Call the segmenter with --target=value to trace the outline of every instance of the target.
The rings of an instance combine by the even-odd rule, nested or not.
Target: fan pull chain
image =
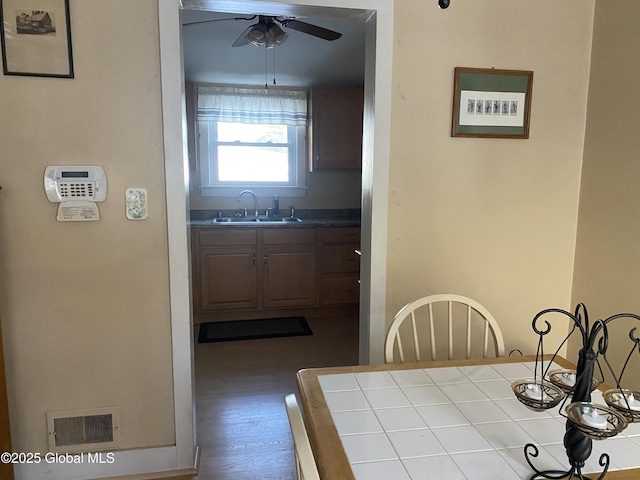
[[[265,90],[268,89],[268,83],[267,79],[268,75],[268,71],[267,54],[267,49],[265,44]]]
[[[276,48],[273,48],[273,76],[274,74],[273,82],[274,87],[276,84]]]

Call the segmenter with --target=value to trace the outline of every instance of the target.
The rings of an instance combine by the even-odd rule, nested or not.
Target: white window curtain
[[[274,124],[298,126],[305,126],[307,122],[307,92],[303,90],[263,89],[257,89],[220,86],[198,86],[198,92],[197,121],[216,121],[238,123],[261,124]]]

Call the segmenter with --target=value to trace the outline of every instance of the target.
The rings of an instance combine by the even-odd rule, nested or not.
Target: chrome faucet
[[[258,209],[258,202],[256,197],[254,193],[250,190],[245,190],[241,191],[237,198],[237,201],[240,202],[242,196],[246,194],[250,195],[253,197],[254,205],[254,216],[258,217],[259,214]],[[245,215],[246,217],[246,212]]]

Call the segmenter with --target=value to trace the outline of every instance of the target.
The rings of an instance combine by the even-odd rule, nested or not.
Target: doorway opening
[[[295,374],[299,369],[308,367],[357,364],[359,359],[358,317],[356,309],[351,316],[307,316],[313,335],[306,337],[291,337],[194,344],[197,442],[201,448],[200,477],[207,478],[215,472],[217,478],[288,478],[294,476],[294,460],[283,397],[297,391]],[[220,14],[216,12],[184,10],[183,18],[183,52],[186,84],[201,83],[261,86],[263,64],[258,57],[267,49],[257,49],[249,45],[240,50],[229,48],[237,35],[254,22],[218,20],[231,17],[251,18],[251,10],[245,10],[242,15]],[[288,87],[316,87],[338,82],[343,86],[354,79],[339,80],[360,63],[359,77],[355,81],[361,88],[364,82],[364,22],[338,20],[333,21],[341,31],[348,25],[358,31],[361,51],[330,55],[330,63],[315,74],[307,65],[305,79],[297,78],[290,66],[303,64],[305,46],[298,44],[306,39],[292,34],[286,45],[273,49],[279,58],[279,66],[274,65],[273,77]],[[204,204],[209,215],[219,205],[225,207],[224,198],[195,198],[191,206],[192,213]],[[335,184],[346,176],[346,185],[355,184],[360,191],[361,172],[333,173]],[[199,324],[206,315],[194,315],[196,336]],[[232,53],[234,57],[227,66],[222,57]],[[359,191],[354,206],[360,208],[361,196]],[[197,261],[205,261],[203,254],[199,254]],[[211,253],[209,259],[222,255]],[[194,288],[199,288],[199,281],[194,281]],[[207,59],[216,59],[209,66]],[[287,199],[290,204],[297,199]],[[197,190],[192,197],[199,197]]]
[[[193,330],[191,322],[184,322],[190,315],[188,240],[185,227],[188,219],[188,206],[185,201],[186,175],[185,171],[186,153],[184,147],[184,80],[182,75],[181,54],[180,13],[178,3],[186,8],[233,11],[238,13],[249,8],[260,10],[268,3],[260,1],[196,0],[159,0],[159,9],[166,186],[167,192],[172,325],[177,463],[179,467],[186,468],[193,463],[194,450],[193,399]],[[360,318],[359,363],[377,363],[382,361],[382,347],[384,340],[385,290],[389,145],[390,141],[391,81],[393,41],[393,3],[386,0],[353,0],[349,7],[360,10],[340,9],[340,12],[367,14],[361,19],[367,21],[367,43],[365,77],[365,100],[362,190],[362,252]],[[268,4],[274,8],[273,14],[303,16],[311,10],[320,9],[335,12],[330,1],[328,6],[307,6],[284,2]],[[385,28],[375,29],[377,21]]]
[[[359,317],[355,308],[350,315],[312,315],[306,317],[313,332],[312,336],[245,340],[201,344],[194,340],[197,443],[201,446],[200,477],[207,478],[214,473],[218,478],[288,478],[294,476],[294,461],[283,397],[296,391],[296,371],[307,367],[357,364],[359,360]],[[193,92],[191,85],[208,84],[262,87],[266,68],[260,57],[267,49],[247,45],[240,49],[230,47],[239,34],[258,20],[221,20],[227,18],[251,19],[253,12],[243,5],[243,11],[227,13],[184,9],[182,17],[186,92]],[[310,62],[305,41],[313,46],[318,54],[323,43],[292,34],[285,45],[270,50],[279,58],[273,72],[274,82],[287,87],[302,88],[334,86],[362,88],[364,81],[365,22],[338,19],[331,20],[330,27],[344,32],[346,45],[341,54],[327,54],[330,64],[313,70],[319,62],[318,55]],[[191,287],[197,289],[194,317],[194,339],[198,336],[199,322],[222,317],[218,312],[201,312],[201,280],[209,275],[201,263],[211,263],[211,278],[217,274],[213,265],[221,266],[230,259],[225,251],[204,253],[197,240],[197,266],[193,267],[197,277]],[[203,212],[210,216],[235,204],[236,198],[200,197],[197,172],[192,170],[192,220]],[[358,189],[353,210],[359,210],[361,202],[361,172],[337,172],[327,182],[335,184],[343,182],[348,190]],[[221,282],[212,278],[210,284],[220,291],[231,279]],[[251,305],[251,295],[244,295],[238,305]],[[298,212],[306,206],[303,198],[295,205]],[[328,197],[329,203],[342,193],[334,191]],[[318,24],[308,12],[304,20]],[[245,253],[256,256],[250,247]],[[297,200],[286,199],[285,206]],[[305,252],[297,251],[294,256],[300,257]],[[297,66],[302,73],[297,73],[291,65]],[[354,193],[346,191],[345,198]],[[194,229],[191,235],[200,235]],[[360,48],[353,47],[359,41]],[[231,297],[236,297],[234,288]]]

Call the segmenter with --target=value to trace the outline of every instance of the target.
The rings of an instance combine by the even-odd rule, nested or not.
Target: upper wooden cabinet
[[[326,89],[312,89],[310,107],[311,114],[310,143],[310,170],[360,170],[362,163],[363,107],[363,89]]]

